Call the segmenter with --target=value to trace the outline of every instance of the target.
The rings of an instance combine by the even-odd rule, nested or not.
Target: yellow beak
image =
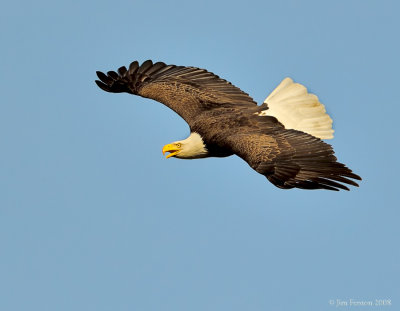
[[[177,147],[176,145],[172,144],[168,144],[164,146],[162,150],[163,155],[167,152],[171,153],[167,155],[166,158],[169,158],[174,156],[180,151]]]

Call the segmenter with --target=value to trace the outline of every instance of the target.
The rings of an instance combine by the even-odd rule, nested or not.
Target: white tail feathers
[[[306,87],[298,83],[294,83],[291,78],[285,78],[264,101],[268,106],[268,109],[260,113],[259,116],[266,115],[273,116],[284,125],[286,129],[293,129],[305,132],[322,139],[332,139],[333,137],[332,120],[326,112],[324,105],[320,103],[316,95],[308,93]]]

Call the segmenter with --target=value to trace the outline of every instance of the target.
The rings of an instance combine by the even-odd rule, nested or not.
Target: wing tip
[[[106,84],[101,81],[97,80],[95,80],[95,82],[99,88],[100,88],[104,91],[109,92],[111,92],[110,87]]]

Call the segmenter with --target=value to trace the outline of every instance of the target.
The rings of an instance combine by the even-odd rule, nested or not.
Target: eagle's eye
[[[176,143],[176,146],[179,148],[181,148],[181,143]]]

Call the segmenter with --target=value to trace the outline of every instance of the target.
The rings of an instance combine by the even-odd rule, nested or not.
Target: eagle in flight
[[[132,62],[128,69],[123,66],[116,71],[97,72],[98,79],[94,82],[104,91],[115,93],[125,92],[159,101],[174,111],[186,121],[190,128],[190,134],[188,138],[165,145],[162,150],[163,154],[168,153],[167,158],[195,159],[209,157],[227,157],[235,154],[247,162],[254,170],[263,175],[276,186],[283,189],[297,188],[306,189],[350,190],[344,184],[359,186],[354,180],[362,179],[343,164],[338,162],[331,146],[321,140],[333,138],[332,120],[316,95],[308,93],[306,88],[286,77],[266,99],[260,106],[247,94],[227,81],[204,69],[173,65],[147,60],[140,65],[137,61]]]

